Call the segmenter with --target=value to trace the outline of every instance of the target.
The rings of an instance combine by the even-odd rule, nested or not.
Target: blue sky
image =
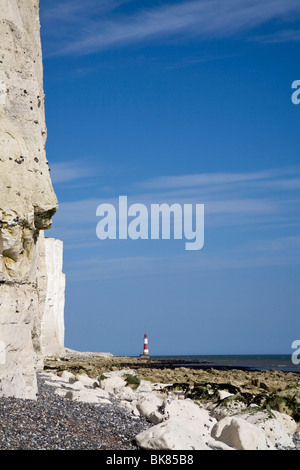
[[[67,347],[87,351],[108,351],[118,355],[138,355],[142,352],[144,332],[148,333],[150,354],[215,354],[292,353],[291,343],[299,337],[300,185],[300,107],[292,103],[292,82],[300,78],[299,62],[300,42],[300,6],[298,0],[194,0],[188,1],[160,0],[40,0],[48,137],[46,149],[54,187],[59,201],[59,209],[53,220],[53,229],[45,235],[64,240],[64,268],[67,278],[65,321]],[[96,235],[96,208],[104,202],[115,203],[123,194],[131,201],[147,205],[155,203],[205,204],[205,242],[202,250],[189,252],[184,249],[184,240],[99,240]]]

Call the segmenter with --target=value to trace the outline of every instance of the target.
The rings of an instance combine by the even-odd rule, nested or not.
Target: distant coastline
[[[203,369],[210,369],[210,368],[222,370],[230,369],[249,370],[253,371],[274,370],[285,372],[300,373],[300,365],[292,363],[292,354],[253,354],[201,355],[151,355],[150,353],[149,357],[151,364],[156,363],[156,368],[170,368],[172,369],[180,367]],[[66,348],[66,357],[81,358],[120,358],[137,359],[144,360],[139,356],[127,355],[121,356],[106,352],[81,352]]]
[[[166,356],[160,355],[150,356],[152,360],[162,361],[164,363],[169,363],[171,367],[190,367],[202,369],[203,368],[228,369],[255,370],[278,370],[288,372],[300,373],[300,365],[293,364],[291,354],[244,354],[242,355],[174,355]]]
[[[149,357],[152,367],[155,362],[157,368],[162,368],[166,367],[172,369],[180,367],[187,367],[199,369],[209,369],[211,368],[220,370],[233,369],[258,371],[267,370],[278,370],[284,372],[300,373],[300,365],[293,364],[292,359],[292,354],[203,354],[195,355],[191,354],[165,355],[152,355],[150,353]],[[81,352],[66,348],[66,356],[76,358],[113,358],[144,359],[139,356],[127,355],[120,356],[107,352]]]

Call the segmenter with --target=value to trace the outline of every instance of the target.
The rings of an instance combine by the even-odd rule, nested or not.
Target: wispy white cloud
[[[115,174],[119,172],[119,169],[115,166],[111,165],[101,164],[91,158],[82,158],[82,160],[74,160],[55,162],[50,165],[51,179],[54,186],[62,185],[70,187],[86,187],[97,184],[101,181],[103,182],[103,178],[109,174],[114,173]]]
[[[298,187],[298,183],[300,174],[300,167],[288,167],[290,168],[272,169],[255,172],[209,173],[168,176],[157,177],[138,183],[140,187],[150,190],[180,188],[201,187],[227,185],[251,183],[251,184],[256,183],[261,181],[264,186],[268,181],[270,184],[289,185],[290,182]],[[286,180],[281,177],[290,176],[294,178]]]
[[[89,166],[78,161],[65,161],[63,162],[59,162],[51,164],[51,177],[53,184],[58,184],[65,183],[93,176],[93,169]]]
[[[294,236],[278,237],[272,238],[274,239],[257,240],[249,242],[248,249],[252,252],[279,252],[288,251],[293,254],[294,258],[298,258],[300,254],[300,238],[299,234]]]
[[[86,0],[83,2],[80,0],[65,0],[67,1],[55,2],[51,2],[46,8],[41,10],[41,15],[43,20],[51,20],[60,21],[68,19],[70,21],[76,18],[77,20],[77,15],[87,11],[94,3],[93,0]]]
[[[41,14],[42,20],[49,21],[53,21],[66,24],[67,23],[78,22],[79,19],[90,19],[96,15],[103,15],[113,11],[123,4],[133,0],[85,0],[84,2],[81,0],[51,0],[53,1],[43,8],[42,7]]]
[[[95,239],[95,230],[98,220],[96,216],[96,210],[99,205],[105,203],[110,203],[118,207],[118,195],[128,195],[128,204],[141,203],[149,208],[151,204],[160,203],[205,204],[205,225],[207,229],[221,230],[226,227],[244,228],[249,227],[264,231],[274,238],[273,227],[294,227],[300,224],[299,214],[300,208],[298,168],[284,168],[256,172],[232,173],[218,173],[178,176],[160,177],[129,186],[127,193],[104,198],[96,197],[67,202],[61,202],[59,210],[54,219],[54,227],[58,230],[59,234],[72,243],[92,243]],[[68,177],[68,179],[79,177],[82,173],[80,165]],[[63,171],[59,181],[67,178]],[[87,168],[87,175],[90,174]]]
[[[106,16],[106,10],[109,10],[109,2],[100,2],[103,8],[102,12],[95,10],[95,5],[100,3],[94,2],[89,1],[94,8],[85,8],[85,15],[80,15],[80,5],[77,1],[72,5],[69,1],[45,12],[45,22],[52,18],[57,10],[58,20],[62,13],[65,20],[74,23],[77,17],[78,21],[71,37],[55,51],[55,55],[70,55],[79,54],[84,55],[94,53],[109,47],[140,43],[144,41],[159,39],[181,37],[193,37],[202,40],[230,36],[239,32],[248,31],[272,20],[293,18],[300,13],[300,6],[298,0],[235,0],[197,0],[155,5],[150,8],[138,8],[130,13],[113,16]],[[110,9],[116,7],[120,2],[112,1]]]
[[[174,197],[169,198],[165,195],[160,194],[152,195],[140,194],[128,199],[128,204],[139,203],[144,204],[147,208],[152,204],[165,203],[170,205],[176,202],[182,205],[190,203],[204,203],[206,208],[206,219],[207,225],[221,226],[235,224],[242,225],[251,223],[251,221],[260,219],[261,217],[265,224],[270,217],[272,222],[276,221],[283,213],[283,207],[271,198],[259,198],[255,199],[239,198],[233,199],[225,198],[223,193],[223,199],[217,199],[213,200],[204,198],[199,199],[195,192],[193,197]],[[90,198],[76,201],[61,203],[58,212],[55,217],[55,225],[61,227],[78,227],[79,223],[86,226],[86,230],[90,231],[91,226],[95,225],[98,220],[96,217],[96,210],[99,205],[107,203],[112,204],[117,208],[118,206],[118,198]],[[74,237],[74,232],[69,231]]]
[[[288,30],[281,30],[271,34],[262,35],[258,35],[251,39],[259,42],[273,44],[283,43],[288,42],[299,42],[300,40],[300,31],[292,29]]]
[[[108,279],[162,274],[200,272],[202,271],[299,265],[300,259],[300,240],[297,230],[300,225],[300,209],[299,184],[288,185],[287,180],[297,180],[298,168],[287,168],[254,172],[205,174],[178,176],[165,176],[141,182],[128,190],[128,204],[138,202],[148,206],[152,203],[205,203],[205,244],[203,249],[194,256],[188,256],[184,249],[184,240],[179,240],[168,246],[166,255],[164,245],[150,247],[151,241],[144,240],[137,248],[136,242],[128,240],[122,243],[116,240],[100,242],[95,234],[98,221],[96,210],[99,204],[110,203],[117,207],[119,194],[112,198],[99,198],[95,197],[69,202],[62,202],[53,221],[54,236],[64,239],[66,252],[76,251],[76,257],[68,263],[68,274],[71,281],[82,280],[83,271],[85,280]],[[70,177],[76,177],[80,174],[74,171]],[[136,192],[137,187],[144,191]],[[277,185],[265,185],[269,182]]]
[[[162,276],[178,274],[183,275],[198,272],[206,272],[216,270],[222,270],[245,269],[294,265],[299,265],[300,257],[299,245],[296,254],[290,250],[288,246],[273,251],[271,255],[263,250],[251,251],[246,251],[243,249],[233,249],[215,253],[203,251],[192,257],[180,254],[169,256],[126,256],[106,257],[97,255],[90,258],[72,262],[69,267],[70,280],[79,282],[104,279],[135,278],[149,276]],[[83,271],[85,273],[84,280],[82,275]]]

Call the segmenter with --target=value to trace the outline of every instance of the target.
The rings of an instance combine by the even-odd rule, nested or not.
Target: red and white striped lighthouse
[[[148,343],[148,338],[146,332],[144,335],[144,348],[143,355],[145,356],[149,356]]]

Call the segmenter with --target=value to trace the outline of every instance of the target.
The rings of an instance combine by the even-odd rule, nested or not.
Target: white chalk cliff
[[[41,255],[43,283],[40,287],[40,291],[44,299],[40,299],[41,319],[40,347],[42,358],[46,356],[61,355],[65,354],[64,341],[65,332],[64,319],[65,293],[65,275],[62,270],[63,268],[63,242],[59,240],[51,238],[44,238],[44,249]]]
[[[47,241],[44,237],[43,231],[51,227],[51,220],[58,207],[57,199],[52,186],[48,164],[45,153],[46,133],[43,82],[43,71],[40,35],[39,0],[1,0],[0,17],[0,215],[0,395],[35,399],[37,390],[36,377],[36,369],[44,352],[48,353],[53,348],[57,351],[62,344],[63,328],[61,318],[61,311],[64,300],[64,276],[56,271],[62,268],[60,258],[62,248],[59,242]],[[51,323],[49,317],[52,313],[55,320]],[[49,343],[49,337],[52,333],[55,337]],[[55,322],[60,322],[60,326],[55,326]]]

